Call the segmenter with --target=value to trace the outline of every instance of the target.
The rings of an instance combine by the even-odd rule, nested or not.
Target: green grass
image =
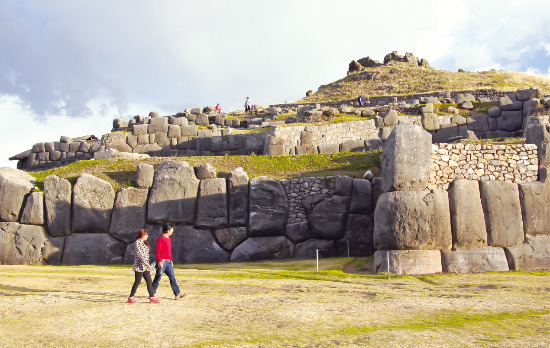
[[[69,180],[73,185],[83,172],[93,175],[110,183],[117,192],[123,187],[135,187],[135,173],[139,163],[148,163],[156,166],[167,160],[185,161],[194,167],[204,163],[209,163],[217,169],[219,177],[226,177],[230,171],[238,167],[243,167],[250,177],[263,176],[268,176],[275,179],[293,179],[297,178],[342,175],[358,178],[362,177],[365,171],[370,170],[377,176],[381,174],[380,165],[381,151],[330,154],[320,155],[284,156],[215,156],[175,157],[167,158],[157,157],[141,160],[98,160],[80,161],[66,166],[39,172],[29,173],[35,178],[38,190],[43,190],[44,179],[51,174]]]

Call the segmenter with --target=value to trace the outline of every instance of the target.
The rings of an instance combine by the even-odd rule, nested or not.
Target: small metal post
[[[388,279],[392,278],[390,276],[390,266],[389,251],[387,251],[387,265]]]
[[[317,270],[317,274],[319,271],[319,252],[318,254],[319,249],[316,249],[316,258]]]
[[[346,240],[347,244],[347,255],[348,259],[350,257],[350,253],[349,240]]]

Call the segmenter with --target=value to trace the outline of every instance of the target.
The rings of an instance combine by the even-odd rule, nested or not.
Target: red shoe
[[[159,303],[160,301],[158,298],[154,297],[152,298],[150,298],[150,303]]]
[[[128,300],[129,303],[138,303],[138,301],[133,297],[129,297]]]

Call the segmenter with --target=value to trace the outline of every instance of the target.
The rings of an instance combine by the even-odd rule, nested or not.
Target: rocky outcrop
[[[249,205],[249,232],[251,237],[284,235],[288,216],[289,202],[286,194],[282,185],[279,181],[273,180],[267,177],[256,177],[250,180]]]
[[[187,162],[177,161],[165,161],[157,168],[150,192],[148,203],[148,216],[147,221],[151,223],[160,222],[171,222],[192,224],[194,222],[196,201],[198,191],[199,181],[195,175],[194,169]]]
[[[3,202],[0,206],[0,221],[12,222],[17,221],[21,213],[26,196],[34,189],[35,185],[34,177],[25,172],[17,169],[9,168],[0,168],[0,202]]]
[[[72,216],[72,232],[88,232],[107,233],[109,229],[115,197],[115,193],[111,185],[105,181],[88,174],[83,174],[77,181],[74,187],[73,193]]]

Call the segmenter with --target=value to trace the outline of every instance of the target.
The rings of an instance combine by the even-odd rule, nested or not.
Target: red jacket
[[[161,235],[157,240],[156,252],[157,262],[158,263],[159,263],[164,259],[168,259],[172,261],[172,242],[170,237],[164,237],[164,235]]]

